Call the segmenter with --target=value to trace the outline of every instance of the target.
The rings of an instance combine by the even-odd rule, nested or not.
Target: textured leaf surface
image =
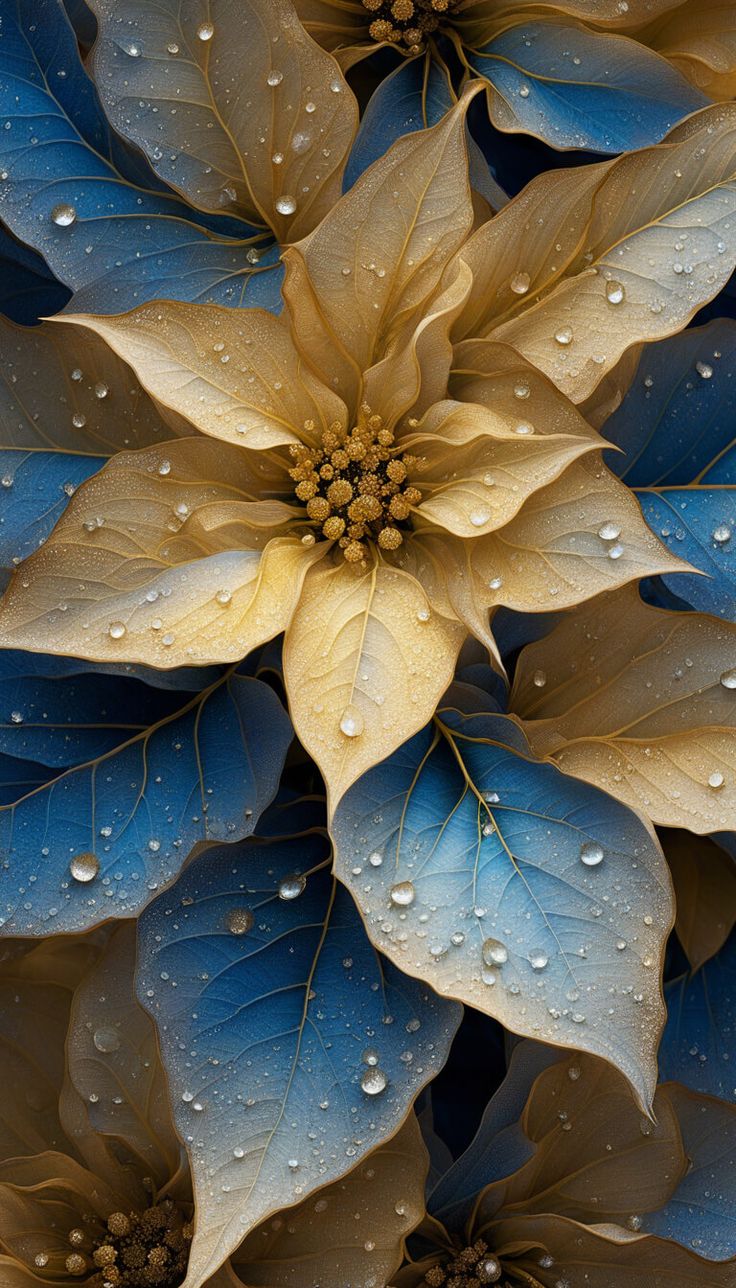
[[[669,984],[666,991],[668,1017],[659,1054],[660,1077],[676,1080],[697,1091],[736,1103],[736,1078],[733,1071],[736,1057],[736,941],[733,937],[716,957],[707,962],[693,975],[686,974]]]
[[[736,619],[736,540],[731,539],[736,533],[736,487],[699,487],[653,490],[642,490],[637,493],[644,516],[654,532],[670,549],[706,576],[678,575],[665,577],[665,583],[673,593],[698,610],[715,614],[731,622]]]
[[[660,823],[701,833],[733,828],[736,815],[736,741],[733,734],[736,681],[734,662],[735,627],[703,614],[669,612],[644,605],[634,587],[580,607],[565,617],[547,637],[527,647],[521,657],[510,702],[513,710],[523,717],[531,743],[537,754],[550,756],[567,772],[596,784]]]
[[[461,999],[498,1018],[512,1031],[602,1055],[623,1071],[645,1105],[652,1096],[657,1037],[664,1019],[657,968],[673,917],[669,878],[659,847],[639,818],[601,792],[581,788],[531,757],[517,724],[502,716],[465,716],[441,709],[438,728],[428,727],[357,782],[338,808],[334,821],[338,874],[354,893],[375,943],[405,970],[430,982],[438,992]]]
[[[70,770],[0,811],[0,837],[5,856],[0,891],[3,934],[32,936],[86,929],[113,916],[132,916],[151,899],[153,893],[174,878],[196,843],[247,836],[275,793],[292,730],[275,693],[260,681],[232,674],[187,702],[178,713],[148,728],[104,757]]]
[[[330,877],[327,841],[317,834],[298,836],[299,824],[289,813],[283,823],[291,840],[259,841],[210,853],[191,865],[173,889],[162,896],[141,919],[139,996],[156,1021],[178,1129],[188,1147],[193,1171],[198,1223],[184,1288],[198,1288],[252,1228],[272,1212],[307,1198],[311,1192],[341,1177],[400,1128],[419,1089],[440,1069],[459,1018],[458,1009],[380,960],[364,933],[351,900]]]
[[[708,104],[708,99],[663,59],[638,42],[621,36],[592,32],[580,26],[552,19],[509,26],[480,50],[468,52],[469,63],[494,86],[490,102],[491,121],[498,129],[533,133],[555,148],[582,148],[601,153],[619,153],[658,142],[682,117]]]

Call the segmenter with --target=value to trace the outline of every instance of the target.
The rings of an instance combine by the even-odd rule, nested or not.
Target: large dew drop
[[[120,1040],[119,1035],[116,1029],[110,1026],[102,1026],[94,1030],[93,1037],[93,1042],[96,1049],[102,1053],[108,1054],[116,1052],[120,1047]]]
[[[67,227],[73,224],[77,217],[77,213],[76,209],[73,205],[66,203],[60,203],[52,208],[50,216],[53,223],[59,227]]]
[[[360,1085],[363,1092],[367,1095],[372,1096],[380,1094],[384,1091],[387,1085],[387,1078],[384,1072],[377,1067],[368,1067],[362,1075],[360,1081]]]
[[[508,952],[506,946],[500,941],[494,938],[487,938],[483,943],[481,952],[483,961],[486,965],[502,965],[508,961]]]
[[[344,711],[340,720],[340,730],[346,737],[353,738],[359,737],[362,733],[364,728],[364,718],[358,708],[351,704]]]
[[[402,881],[392,886],[389,893],[391,902],[398,907],[405,907],[409,906],[414,902],[415,896],[415,889],[411,881]]]
[[[303,893],[306,886],[306,877],[300,874],[292,874],[283,878],[280,882],[278,888],[278,897],[284,901],[290,901],[296,899]]]
[[[92,852],[82,852],[71,859],[69,871],[75,881],[82,883],[87,883],[92,881],[98,875],[99,869],[99,862],[96,855]]]
[[[225,919],[226,928],[232,935],[244,935],[251,929],[254,923],[254,919],[252,911],[247,908],[241,907],[232,910],[228,913]]]
[[[604,852],[602,847],[597,842],[589,842],[582,845],[580,851],[580,860],[585,866],[592,867],[598,866],[604,860]]]

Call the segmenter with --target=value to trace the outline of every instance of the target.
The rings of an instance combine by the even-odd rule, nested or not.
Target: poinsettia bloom
[[[0,975],[0,990],[5,1018],[0,1036],[8,1092],[15,1089],[0,1126],[0,1280],[5,1288],[30,1288],[43,1282],[58,1287],[83,1282],[91,1288],[178,1288],[185,1278],[192,1232],[192,1196],[186,1160],[169,1112],[165,1077],[157,1052],[153,1025],[134,1000],[135,940],[131,922],[112,935],[106,947],[81,939],[49,942],[8,951]]]
[[[488,612],[502,604],[529,611],[559,609],[636,578],[682,567],[650,532],[632,495],[601,463],[601,441],[574,403],[586,401],[632,343],[677,329],[719,286],[733,266],[734,111],[710,108],[679,128],[663,146],[621,160],[541,178],[477,231],[465,149],[466,97],[437,127],[400,140],[338,204],[315,232],[286,254],[285,315],[159,302],[118,317],[71,319],[101,335],[134,369],[144,387],[192,437],[116,457],[77,492],[46,544],[19,569],[2,604],[0,627],[5,645],[162,667],[235,661],[284,630],[285,683],[297,733],[326,776],[333,797],[427,722],[452,675],[458,651],[469,631],[493,650]],[[672,273],[670,243],[688,236],[691,272]],[[619,193],[637,183],[637,194],[622,208]]]
[[[347,67],[381,47],[390,47],[404,57],[426,59],[425,81],[432,67],[459,66],[464,76],[480,76],[486,84],[491,121],[500,130],[533,133],[557,148],[587,148],[602,152],[615,152],[657,141],[678,120],[711,100],[726,100],[736,93],[736,10],[725,0],[593,0],[429,0],[295,0],[297,11],[308,32]]]

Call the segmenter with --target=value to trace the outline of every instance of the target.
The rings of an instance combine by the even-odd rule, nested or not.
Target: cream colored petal
[[[389,354],[366,372],[363,381],[362,398],[393,428],[402,416],[410,414],[417,419],[434,403],[445,397],[452,361],[451,328],[467,298],[472,282],[470,269],[460,261],[455,278],[428,307],[428,312],[413,332],[397,338],[393,343]]]
[[[80,314],[62,319],[95,331],[133,369],[147,392],[161,404],[175,411],[202,433],[258,451],[295,442],[304,436],[304,422],[313,421],[318,425],[345,419],[345,410],[339,399],[303,368],[285,320],[259,309],[233,310],[215,306],[162,301],[117,316],[101,317]]]
[[[89,1231],[84,1247],[89,1250],[92,1239],[102,1234],[103,1222],[110,1213],[130,1206],[131,1196],[127,1188],[118,1189],[65,1154],[45,1152],[28,1158],[12,1159],[0,1167],[0,1220],[2,1224],[2,1243],[5,1249],[32,1268],[38,1255],[47,1258],[45,1268],[51,1273],[63,1273],[66,1259],[74,1249],[69,1243],[68,1232],[76,1227]]]
[[[89,330],[73,331],[45,322],[36,327],[20,327],[0,317],[0,357],[3,363],[0,384],[0,444],[7,447],[105,454],[127,448],[138,448],[166,440],[182,428],[177,416],[158,410],[129,368],[102,339]]]
[[[297,1274],[300,1284],[314,1283],[323,1288],[345,1288],[345,1284],[387,1284],[401,1263],[404,1238],[418,1225],[424,1213],[424,1185],[429,1161],[416,1118],[413,1113],[395,1137],[375,1150],[357,1169],[289,1211],[287,1220],[270,1220],[250,1233],[233,1258],[233,1267],[241,1284],[250,1288],[293,1288]]]
[[[475,234],[461,255],[474,271],[475,289],[457,328],[458,335],[492,335],[511,344],[548,375],[575,402],[583,401],[632,344],[659,339],[680,329],[704,302],[714,296],[731,274],[736,258],[736,107],[721,104],[694,114],[670,133],[664,143],[599,165],[542,175]]]
[[[465,631],[459,623],[439,616],[415,578],[380,561],[363,570],[345,562],[340,551],[310,570],[284,644],[284,672],[291,713],[298,737],[318,764],[326,780],[332,809],[353,780],[384,758],[426,723],[450,680]]]
[[[135,922],[124,922],[107,943],[102,955],[76,989],[71,1010],[67,1048],[67,1070],[60,1111],[66,1130],[89,1166],[119,1186],[138,1189],[138,1203],[147,1207],[151,1191],[142,1183],[144,1177],[151,1177],[157,1191],[168,1185],[182,1167],[183,1149],[175,1131],[168,1102],[168,1085],[158,1054],[154,1025],[135,997],[136,947]]]
[[[5,645],[109,661],[140,661],[165,669],[182,664],[237,660],[284,629],[290,617],[307,567],[324,553],[324,544],[306,548],[298,537],[288,536],[291,512],[284,507],[269,517],[280,521],[264,529],[262,509],[247,500],[253,482],[247,453],[201,438],[117,456],[75,494],[45,545],[18,569],[0,606],[0,630]]]
[[[635,498],[600,462],[597,455],[574,462],[557,480],[532,495],[506,527],[470,542],[462,561],[468,568],[469,583],[466,590],[486,609],[502,605],[528,612],[557,611],[632,580],[671,569],[675,571],[685,568],[663,547],[645,523]]]
[[[416,516],[466,539],[504,527],[532,494],[559,476],[573,460],[601,445],[598,435],[577,417],[573,433],[554,433],[552,418],[540,415],[536,425],[519,418],[513,388],[496,389],[494,397],[489,397],[487,405],[452,403],[436,404],[411,438],[409,447],[422,461],[416,478],[423,495]],[[535,416],[543,409],[536,403]]]
[[[731,0],[687,0],[671,10],[666,21],[658,23],[649,31],[642,32],[642,38],[671,62],[694,84],[714,99],[731,99],[736,92],[736,10]]]
[[[736,821],[735,655],[736,627],[702,613],[673,613],[644,605],[633,586],[569,613],[545,639],[527,647],[521,657],[511,701],[513,710],[521,716],[536,753],[551,756],[564,771],[593,783],[662,824],[701,833],[732,829]],[[536,671],[544,672],[547,682],[541,687],[533,683]],[[585,667],[576,667],[574,659],[585,656]]]
[[[473,223],[465,134],[465,118],[472,90],[435,127],[401,137],[382,158],[372,165],[310,236],[298,245],[320,309],[320,333],[313,337],[314,309],[309,300],[303,313],[301,292],[290,289],[288,277],[284,292],[299,342],[327,383],[341,372],[321,365],[329,360],[327,337],[339,337],[340,345],[363,372],[380,359],[394,334],[419,321],[450,257],[463,243]],[[293,252],[286,251],[287,274]]]
[[[100,30],[92,58],[98,89],[112,124],[143,150],[157,173],[196,207],[216,212],[231,211],[271,227],[281,243],[302,236],[314,227],[340,196],[344,165],[357,127],[358,106],[334,59],[320,49],[304,31],[289,0],[190,0],[185,8],[176,0],[162,0],[153,7],[142,0],[91,0]],[[247,85],[243,80],[243,66],[248,65]]]

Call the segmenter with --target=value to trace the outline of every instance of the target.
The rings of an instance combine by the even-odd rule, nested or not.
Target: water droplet
[[[228,931],[232,934],[237,936],[246,934],[252,927],[254,923],[254,917],[252,912],[249,908],[241,907],[232,910],[228,913],[225,919],[225,924]]]
[[[417,618],[420,622],[427,622],[430,618],[430,611],[428,607],[423,607],[418,609],[416,614]]]
[[[268,86],[273,87],[280,85],[283,80],[283,72],[274,69],[269,72],[266,79]]]
[[[379,1052],[373,1048],[367,1048],[362,1055],[362,1059],[363,1063],[369,1066],[374,1067],[378,1065],[380,1059]]]
[[[402,881],[392,886],[389,892],[391,902],[397,906],[404,907],[409,906],[414,902],[415,896],[415,889],[411,881]]]
[[[102,1026],[94,1031],[93,1040],[94,1045],[97,1050],[103,1053],[113,1053],[120,1049],[120,1038],[116,1029],[110,1026]]]
[[[695,363],[697,373],[704,379],[710,379],[713,374],[713,367],[709,364],[699,361]]]
[[[730,540],[731,536],[731,529],[725,522],[717,526],[712,533],[712,538],[715,543],[720,544],[724,544]]]
[[[175,42],[172,41],[167,44],[166,48],[168,53],[175,55],[179,53],[179,45]]]
[[[91,881],[98,875],[99,869],[99,862],[96,855],[92,852],[82,852],[72,858],[69,868],[71,876],[77,881],[81,883],[87,883]]]
[[[115,640],[121,639],[126,633],[126,626],[121,622],[114,622],[110,624],[108,633],[110,637]]]
[[[278,895],[281,900],[286,901],[290,901],[296,899],[302,894],[306,886],[306,876],[299,874],[290,874],[282,879],[279,883],[278,888]]]
[[[619,282],[615,280],[610,280],[606,282],[605,291],[606,297],[609,303],[616,305],[622,303],[625,297],[625,291],[623,285]]]
[[[72,415],[72,424],[77,428],[83,428],[86,423],[86,417],[83,413],[77,412]]]
[[[728,690],[736,690],[736,666],[722,673],[720,677],[720,682],[721,686]]]
[[[368,858],[368,863],[373,867],[380,867],[383,862],[383,856],[381,852],[375,851],[370,854]]]
[[[297,203],[294,197],[285,193],[275,201],[275,207],[278,213],[286,216],[294,214],[297,208]]]
[[[18,725],[22,724],[24,718],[22,712],[15,710],[11,712],[10,717],[11,723]]]
[[[215,596],[216,602],[222,606],[227,606],[232,601],[232,593],[226,589],[220,589]]]
[[[531,954],[529,958],[530,964],[534,970],[540,971],[546,968],[549,960],[547,955],[541,952]]]
[[[518,94],[523,98],[527,98],[530,93],[530,89],[528,85],[522,84],[518,90]]]
[[[363,1074],[360,1080],[360,1086],[364,1093],[371,1096],[380,1094],[384,1091],[387,1085],[387,1080],[386,1076],[380,1068],[374,1067],[369,1067]]]
[[[109,388],[107,384],[101,381],[95,384],[94,389],[95,396],[100,400],[105,399],[109,393]]]
[[[346,737],[353,738],[359,737],[363,733],[364,725],[364,720],[362,714],[352,703],[344,711],[340,720],[339,726],[341,731]]]
[[[480,527],[487,523],[490,517],[489,511],[485,510],[472,510],[469,515],[470,522],[472,526]]]
[[[526,436],[532,435],[534,432],[534,428],[529,422],[520,422],[514,427],[514,431],[517,435]]]
[[[201,41],[205,42],[210,40],[214,34],[214,25],[210,22],[202,22],[197,28],[197,36]]]
[[[557,330],[554,337],[556,342],[560,345],[564,347],[570,344],[573,339],[573,334],[572,329],[568,327],[564,327]]]
[[[514,386],[514,396],[519,399],[525,399],[529,397],[530,391],[528,384],[523,383],[519,383]]]
[[[602,540],[609,541],[614,541],[621,535],[621,528],[616,524],[610,521],[603,524],[598,531],[598,535]]]
[[[245,1150],[241,1147],[233,1147],[233,1157],[239,1160],[245,1157]]]
[[[612,560],[617,560],[624,554],[625,548],[619,541],[610,546],[607,552],[608,558]]]
[[[510,287],[513,292],[519,295],[523,295],[528,292],[530,285],[530,275],[524,272],[518,272],[510,279]]]
[[[490,1284],[497,1283],[503,1273],[503,1269],[501,1263],[493,1257],[488,1257],[478,1264],[475,1273],[476,1278],[483,1284]]]
[[[604,851],[600,844],[593,842],[587,842],[582,845],[580,851],[580,860],[585,866],[592,867],[598,866],[604,860]]]
[[[500,941],[494,938],[488,938],[483,942],[481,952],[483,962],[487,965],[501,965],[507,962],[508,958],[508,952],[506,946]]]
[[[723,774],[715,770],[708,778],[708,786],[714,789],[717,789],[723,786],[725,780]]]
[[[76,209],[73,205],[66,203],[61,203],[54,206],[50,216],[52,221],[56,226],[63,227],[67,227],[73,224],[77,217],[77,213]]]
[[[533,674],[533,683],[535,687],[544,688],[547,682],[547,676],[545,670],[537,669]]]

